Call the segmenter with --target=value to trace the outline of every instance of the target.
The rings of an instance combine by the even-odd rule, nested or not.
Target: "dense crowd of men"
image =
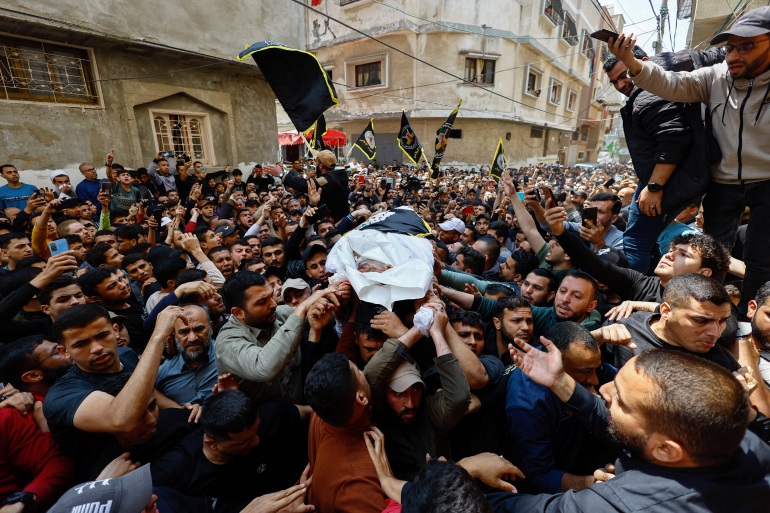
[[[764,6],[746,14],[712,43],[728,43],[715,60],[678,74],[649,63],[630,36],[611,41],[605,68],[613,85],[630,100],[622,115],[634,164],[595,167],[529,166],[490,176],[488,168],[444,168],[436,178],[427,167],[352,161],[342,164],[331,150],[313,151],[311,159],[208,173],[201,162],[161,150],[146,168],[124,168],[111,150],[103,167],[83,162],[77,187],[64,169],[50,173],[51,187],[25,185],[15,165],[3,165],[0,198],[0,441],[0,513],[37,512],[347,512],[766,511],[770,500],[770,269],[763,229],[769,163],[759,130],[769,125],[770,57],[770,8]],[[340,240],[355,230],[369,229],[406,208],[425,228],[402,232],[431,243],[433,278],[426,295],[394,302],[391,308],[363,300],[355,281],[327,270],[327,260]],[[704,144],[680,103],[706,102],[721,155],[704,196],[665,188]],[[367,258],[357,269],[365,275],[387,272],[387,265]]]

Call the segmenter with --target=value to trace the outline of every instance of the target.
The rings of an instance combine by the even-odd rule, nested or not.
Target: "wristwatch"
[[[647,189],[651,192],[655,193],[659,192],[663,190],[664,186],[654,182],[648,182],[647,187]]]
[[[34,505],[35,501],[35,497],[33,493],[29,492],[25,492],[15,492],[10,495],[3,501],[2,505],[8,505],[12,504],[21,503],[27,508],[31,509]]]

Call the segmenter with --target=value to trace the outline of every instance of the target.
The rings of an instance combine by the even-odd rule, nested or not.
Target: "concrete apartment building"
[[[755,2],[748,0],[733,2],[727,2],[715,0],[678,0],[677,5],[677,15],[679,19],[691,19],[687,40],[688,48],[700,50],[710,47],[710,40],[720,32],[727,28],[739,17],[746,12],[767,4],[767,1],[761,2]]]
[[[158,150],[184,151],[213,168],[245,161],[274,160],[278,153],[275,97],[252,61],[236,62],[238,52],[255,41],[274,40],[295,47],[304,47],[304,7],[290,2],[257,2],[192,0],[111,2],[100,0],[27,0],[23,1],[0,1],[0,122],[2,133],[3,162],[17,165],[23,182],[49,186],[48,169],[68,168],[74,183],[82,179],[76,165],[84,160],[102,167],[106,153],[115,148],[116,161],[129,167],[147,166]]]
[[[492,0],[469,2],[465,0],[388,0],[387,5],[370,0],[324,1],[318,8],[322,14],[307,12],[307,48],[315,53],[331,75],[340,98],[340,104],[326,112],[327,127],[344,130],[353,141],[373,116],[379,162],[401,161],[405,158],[396,144],[402,109],[406,112],[417,135],[431,160],[436,130],[462,97],[463,103],[443,163],[490,163],[499,138],[503,139],[508,165],[556,159],[565,164],[596,160],[604,133],[606,80],[601,69],[601,46],[588,34],[608,25],[609,13],[601,16],[598,0]],[[429,67],[396,49],[431,63],[447,73]],[[393,49],[361,34],[359,30],[384,42]],[[333,20],[337,19],[354,28],[345,28]],[[352,156],[362,157],[355,149]]]

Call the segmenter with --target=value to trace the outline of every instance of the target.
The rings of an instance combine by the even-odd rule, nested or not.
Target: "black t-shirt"
[[[740,368],[740,365],[728,350],[718,344],[706,353],[694,353],[683,348],[669,344],[659,338],[653,331],[651,327],[651,321],[659,319],[660,315],[656,313],[646,312],[634,312],[629,318],[620,322],[628,328],[633,340],[637,344],[637,349],[633,349],[623,346],[617,346],[605,345],[603,349],[610,357],[609,362],[619,369],[634,356],[650,349],[660,349],[681,351],[698,356],[718,365],[732,372]]]
[[[120,310],[112,309],[107,309],[114,313],[126,317],[125,326],[128,332],[130,340],[129,346],[135,351],[140,354],[143,352],[149,340],[149,335],[144,330],[144,320],[146,313],[143,307],[131,296],[128,301],[129,308]]]
[[[83,371],[76,366],[71,367],[69,371],[57,380],[47,393],[44,403],[44,412],[52,435],[61,449],[77,462],[79,476],[83,479],[94,479],[104,465],[96,469],[104,459],[104,455],[114,453],[115,448],[121,448],[114,436],[106,433],[89,433],[74,427],[74,416],[81,404],[92,392],[102,389],[111,382],[125,380],[134,370],[138,363],[138,356],[129,348],[118,348],[119,357],[123,367],[119,372],[108,374],[94,374]]]
[[[151,465],[153,485],[173,488],[186,495],[215,497],[224,501],[244,501],[292,486],[299,478],[306,461],[286,461],[290,445],[299,437],[308,435],[300,424],[298,409],[293,405],[275,402],[266,402],[259,406],[260,424],[258,434],[260,438],[259,445],[242,457],[222,465],[212,464],[203,453],[203,430],[196,430]]]

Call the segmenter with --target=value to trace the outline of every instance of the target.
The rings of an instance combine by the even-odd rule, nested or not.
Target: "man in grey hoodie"
[[[763,224],[770,216],[770,154],[767,150],[767,128],[770,124],[770,6],[755,9],[744,14],[726,31],[719,34],[710,41],[712,45],[727,43],[725,62],[689,72],[668,72],[648,61],[644,62],[634,57],[632,50],[636,40],[621,34],[616,41],[610,40],[610,49],[628,68],[628,75],[638,87],[670,101],[706,103],[714,135],[721,152],[721,160],[712,167],[712,181],[704,201],[705,220],[704,231],[712,235],[729,248],[733,246],[741,216],[748,205],[751,212],[743,258],[747,266],[739,307],[742,315],[746,314],[748,301],[754,297],[759,287],[770,279],[770,239]]]

